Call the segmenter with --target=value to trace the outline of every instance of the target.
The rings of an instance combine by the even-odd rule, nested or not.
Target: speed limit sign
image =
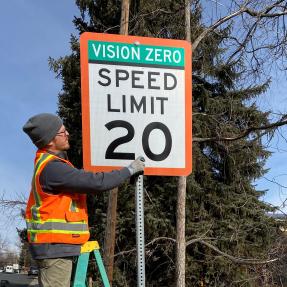
[[[81,69],[83,141],[84,169],[94,171],[109,171],[127,165],[139,155],[144,156],[146,161],[145,175],[160,175],[177,176],[190,174],[192,165],[191,161],[192,157],[192,132],[191,70],[191,46],[187,41],[93,33],[82,33],[80,41]]]

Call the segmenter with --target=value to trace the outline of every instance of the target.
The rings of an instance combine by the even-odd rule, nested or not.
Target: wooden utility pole
[[[128,35],[128,31],[129,17],[129,7],[130,3],[129,0],[122,0],[121,13],[120,33],[120,34],[124,35]]]
[[[107,214],[107,222],[105,238],[104,249],[104,260],[106,268],[107,275],[111,286],[112,286],[113,276],[114,255],[115,243],[116,220],[117,212],[117,206],[118,188],[113,188],[109,193],[108,207]],[[129,10],[129,0],[122,0],[121,13],[120,34],[124,35],[128,35]]]
[[[109,195],[107,213],[107,223],[105,236],[104,249],[104,260],[107,274],[110,284],[112,287],[113,275],[114,256],[115,240],[116,222],[117,210],[117,206],[118,188],[115,188],[109,191]]]
[[[193,1],[189,0],[185,0],[185,25],[186,39],[190,44],[191,42],[191,26],[190,22],[191,16],[191,2]]]
[[[185,271],[186,251],[185,228],[185,218],[186,214],[185,210],[186,206],[186,176],[182,176],[178,178],[178,185],[177,208],[177,234],[176,239],[177,245],[176,249],[177,253],[176,260],[176,287],[185,287]],[[186,40],[191,42],[190,12],[191,6],[190,0],[185,0],[185,26]]]
[[[182,176],[178,178],[178,184],[177,207],[177,220],[176,251],[176,286],[179,287],[185,287],[185,259],[186,255],[185,248],[186,250],[185,233],[185,212],[186,190],[186,176]]]

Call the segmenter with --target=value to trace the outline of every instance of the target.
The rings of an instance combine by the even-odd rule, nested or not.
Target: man
[[[73,257],[80,255],[80,246],[89,239],[88,219],[86,201],[86,194],[95,192],[108,190],[116,187],[132,176],[144,172],[144,163],[138,158],[127,167],[115,171],[104,173],[94,173],[76,169],[68,160],[66,152],[69,148],[69,134],[59,117],[53,114],[43,113],[31,117],[22,128],[38,149],[35,160],[35,165],[31,191],[26,210],[26,220],[29,245],[32,256],[37,262],[39,269],[39,285],[46,287],[70,287]]]

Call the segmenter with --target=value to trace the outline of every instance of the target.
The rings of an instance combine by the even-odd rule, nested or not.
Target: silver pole
[[[141,175],[137,177],[136,182],[136,231],[137,253],[137,263],[138,283],[137,287],[144,287],[145,285],[145,253],[144,232],[144,202],[143,181],[143,175]]]

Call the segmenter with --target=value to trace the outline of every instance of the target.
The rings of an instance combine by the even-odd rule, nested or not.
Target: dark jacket
[[[40,177],[40,181],[43,191],[53,194],[57,194],[62,192],[69,193],[94,193],[100,191],[105,191],[118,186],[131,176],[127,167],[120,170],[102,173],[102,172],[97,173],[87,172],[70,166],[64,162],[59,160],[53,160],[47,164],[47,165],[42,172]],[[30,244],[30,250],[33,258],[35,259],[58,258],[74,256],[78,256],[80,253],[80,245],[54,243],[52,244]],[[66,153],[64,151],[63,153],[57,154],[57,156],[67,159]]]

